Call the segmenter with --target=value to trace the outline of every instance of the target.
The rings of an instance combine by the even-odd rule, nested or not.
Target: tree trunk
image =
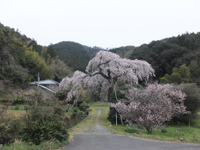
[[[148,133],[148,134],[152,134],[152,128],[146,127],[145,127]]]
[[[113,85],[109,87],[108,92],[108,102],[110,102],[110,96],[113,91],[114,87],[114,85]]]

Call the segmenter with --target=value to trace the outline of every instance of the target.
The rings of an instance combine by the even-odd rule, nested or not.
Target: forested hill
[[[82,45],[78,43],[68,41],[64,41],[53,45],[60,59],[66,63],[69,67],[73,68],[74,71],[77,70],[83,71],[84,72],[87,65],[90,59],[92,59],[99,50],[102,50],[102,48],[96,47],[90,47]]]
[[[18,85],[18,87],[24,87],[31,81],[37,80],[37,72],[39,72],[41,80],[50,78],[59,81],[64,77],[73,74],[71,70],[63,61],[59,60],[57,54],[52,45],[45,47],[37,44],[37,42],[33,39],[29,38],[25,35],[21,35],[20,32],[9,27],[7,27],[0,23],[0,88],[0,94],[5,93],[5,89],[9,89],[9,85],[14,85],[12,86]]]
[[[125,58],[129,58],[132,52],[135,48],[135,46],[122,46],[124,47],[115,48],[108,50],[111,52],[118,54],[120,57]]]
[[[176,37],[173,37],[162,40],[157,41],[153,41],[149,44],[144,44],[134,49],[130,57],[128,58],[133,59],[138,59],[145,60],[151,64],[155,70],[157,79],[162,79],[159,81],[164,82],[171,83],[178,82],[176,83],[185,82],[199,82],[200,80],[199,76],[200,74],[200,32],[196,33],[190,33],[192,34],[187,33],[180,35]]]

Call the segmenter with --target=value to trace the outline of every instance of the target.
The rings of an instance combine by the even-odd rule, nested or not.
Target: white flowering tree
[[[116,84],[116,82],[120,80],[125,80],[130,82],[128,83],[133,83],[138,84],[139,79],[140,80],[147,80],[152,76],[154,76],[154,70],[151,66],[150,64],[145,61],[139,60],[131,60],[123,58],[122,59],[119,55],[106,51],[99,51],[93,59],[89,61],[88,65],[86,68],[86,74],[79,71],[75,72],[72,78],[67,77],[62,80],[59,86],[61,90],[61,88],[65,88],[71,86],[71,90],[68,94],[68,99],[69,99],[73,96],[71,95],[76,95],[77,91],[82,88],[86,88],[91,89],[101,84],[102,88],[101,93],[104,93],[101,95],[107,95],[106,98],[107,100],[109,97],[109,95],[113,90]]]
[[[168,84],[164,85],[156,84],[149,84],[145,90],[141,90],[136,88],[133,88],[129,89],[129,91],[125,93],[126,96],[129,101],[119,101],[118,103],[114,104],[110,104],[112,108],[113,106],[125,121],[131,125],[135,123],[136,123],[146,128],[147,132],[152,135],[152,129],[162,127],[166,122],[171,120],[173,118],[172,117],[180,115],[189,113],[184,105],[185,93],[182,92],[177,90],[173,90],[171,86]]]

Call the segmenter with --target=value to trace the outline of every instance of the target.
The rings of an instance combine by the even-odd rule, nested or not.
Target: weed
[[[163,133],[167,133],[167,129],[166,128],[162,128],[161,131]]]
[[[139,134],[139,130],[135,128],[131,128],[129,127],[123,130],[128,133],[135,133]]]
[[[19,110],[20,109],[18,103],[14,108],[14,110]]]

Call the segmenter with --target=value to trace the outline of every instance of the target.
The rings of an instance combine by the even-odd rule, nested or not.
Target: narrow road
[[[99,119],[103,110],[101,109],[96,109],[96,112],[92,115],[96,117],[91,117],[87,120],[86,121],[85,125],[82,126],[79,132],[81,134],[75,134],[73,137],[73,142],[69,145],[63,148],[63,150],[200,150],[200,144],[177,143],[173,142],[166,142],[141,138],[133,137],[131,136],[117,135],[113,133],[99,123]],[[87,122],[93,122],[88,125],[87,126]]]

